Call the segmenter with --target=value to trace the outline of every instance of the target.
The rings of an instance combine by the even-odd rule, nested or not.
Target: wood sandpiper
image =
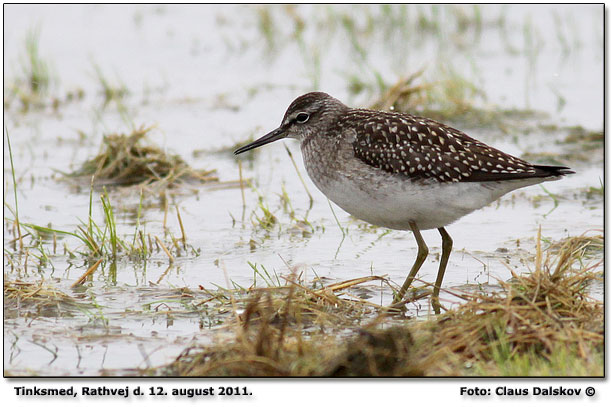
[[[439,292],[453,243],[444,227],[516,189],[560,178],[574,172],[567,167],[559,166],[534,165],[498,150],[468,136],[462,132],[433,120],[403,113],[350,108],[326,93],[310,92],[297,98],[290,104],[279,127],[255,141],[238,149],[234,153],[239,154],[283,138],[293,138],[299,140],[305,168],[313,182],[324,195],[353,216],[372,224],[398,230],[412,230],[418,245],[417,257],[404,283],[395,296],[392,306],[400,307],[406,292],[429,253],[420,231],[437,228],[442,238],[442,254],[432,294],[432,301],[436,313],[440,312]]]

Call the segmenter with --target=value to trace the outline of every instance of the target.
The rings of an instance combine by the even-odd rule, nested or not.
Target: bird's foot
[[[403,315],[407,312],[406,301],[401,297],[397,295],[395,295],[392,303],[385,309],[388,314],[395,315]]]
[[[434,313],[438,315],[441,313],[441,309],[442,309],[447,312],[447,308],[446,308],[440,304],[439,298],[437,294],[437,296],[433,296],[431,300],[431,303],[433,307]]]
[[[431,301],[433,308],[435,314],[440,314],[441,305],[438,299],[439,298],[433,297]]]

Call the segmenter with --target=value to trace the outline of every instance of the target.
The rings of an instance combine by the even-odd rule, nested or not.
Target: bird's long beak
[[[278,140],[286,137],[285,130],[281,126],[271,132],[256,140],[234,151],[234,154],[237,155],[242,153],[262,146]]]

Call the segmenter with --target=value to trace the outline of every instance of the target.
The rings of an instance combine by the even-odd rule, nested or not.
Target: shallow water
[[[126,132],[133,126],[157,124],[149,140],[179,155],[196,168],[216,169],[221,182],[239,179],[237,160],[229,153],[215,151],[276,128],[292,98],[317,87],[354,106],[368,105],[373,99],[366,94],[352,95],[348,90],[348,78],[355,75],[372,84],[377,71],[388,84],[423,67],[433,81],[441,70],[452,69],[477,84],[488,97],[482,106],[537,110],[547,115],[540,122],[603,131],[602,8],[597,6],[481,6],[482,28],[462,31],[449,23],[418,36],[405,25],[395,30],[368,30],[368,17],[386,18],[379,7],[299,6],[296,13],[306,22],[301,41],[292,36],[295,28],[284,7],[230,6],[31,6],[6,5],[4,85],[22,76],[26,32],[39,27],[41,56],[50,62],[54,84],[49,93],[61,96],[78,88],[84,90],[84,100],[21,113],[17,100],[5,107],[5,124],[11,138],[18,188],[20,221],[72,231],[88,216],[89,187],[63,181],[57,171],[68,172],[99,151],[103,133]],[[169,271],[167,255],[158,251],[148,262],[119,261],[114,279],[105,263],[84,291],[69,288],[88,266],[83,259],[70,259],[61,252],[51,257],[52,266],[12,269],[5,256],[4,279],[48,282],[68,295],[99,305],[95,312],[75,312],[71,315],[5,318],[5,372],[12,374],[59,375],[120,374],[169,362],[190,344],[209,342],[224,329],[210,330],[224,318],[203,321],[200,315],[191,314],[172,296],[177,287],[216,289],[234,283],[247,288],[255,282],[251,262],[283,276],[299,271],[308,281],[317,277],[340,281],[368,275],[384,275],[401,285],[417,252],[411,233],[369,227],[332,206],[346,235],[339,229],[327,200],[307,178],[296,143],[285,141],[267,146],[242,162],[244,178],[253,179],[254,189],[246,188],[244,208],[240,189],[193,185],[194,191],[172,197],[167,226],[175,236],[181,235],[173,209],[179,205],[189,246],[195,249],[176,259]],[[528,133],[511,129],[509,136],[490,128],[461,128],[472,136],[512,154],[541,153],[563,154],[577,174],[556,182],[517,191],[447,227],[455,245],[444,280],[444,290],[509,279],[508,265],[527,273],[539,226],[549,241],[603,230],[603,196],[587,197],[588,187],[600,188],[603,175],[602,147],[579,157],[582,147],[563,144],[567,130],[544,131],[533,126]],[[110,190],[121,235],[134,233],[139,195]],[[114,83],[123,83],[131,91],[118,108],[114,101],[105,107],[95,65]],[[431,254],[417,276],[425,282],[434,282],[441,239],[435,230],[423,232]],[[253,223],[259,195],[279,221],[270,231],[258,229]],[[163,209],[154,205],[145,208],[141,220],[150,234],[162,236]],[[283,208],[280,196],[285,188],[297,218],[307,216],[314,229],[306,235]],[[362,56],[341,24],[330,23],[342,13],[355,19],[357,43],[367,51]],[[391,300],[391,289],[372,282],[369,301],[387,305]],[[5,201],[13,208],[11,172],[5,136],[4,151]],[[282,144],[289,146],[314,201],[309,210],[309,198]],[[455,12],[471,15],[473,7],[442,8],[440,18],[454,21]],[[430,312],[427,298],[409,306],[410,314],[421,316]],[[273,33],[267,37],[259,19],[269,9]],[[410,20],[433,9],[416,6],[406,9]],[[443,305],[452,306],[458,299],[442,292]],[[12,250],[6,242],[14,238],[5,221],[5,250]],[[102,224],[102,210],[97,199],[94,217]],[[177,313],[155,310],[156,300]],[[73,249],[78,243],[69,237],[60,241]],[[505,15],[505,30],[500,29],[499,15]]]

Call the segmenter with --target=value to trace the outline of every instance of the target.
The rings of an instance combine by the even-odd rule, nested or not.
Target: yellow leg
[[[448,261],[453,245],[453,241],[450,236],[443,227],[437,229],[441,235],[442,239],[442,253],[437,276],[432,296],[432,302],[435,313],[438,314],[440,313],[440,309],[439,294],[443,279],[446,269]]]
[[[418,252],[417,257],[410,271],[410,272],[403,285],[394,298],[393,305],[398,303],[402,301],[407,291],[416,275],[426,258],[428,254],[428,249],[419,230],[414,222],[410,222],[409,225],[414,235],[418,245]]]

